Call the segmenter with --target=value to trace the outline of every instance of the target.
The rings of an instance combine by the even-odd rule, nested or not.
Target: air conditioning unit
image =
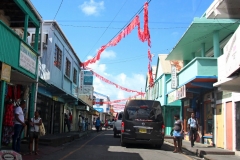
[[[47,48],[48,38],[48,34],[43,34],[42,42],[43,44],[43,48]],[[33,33],[32,38],[31,46],[34,47],[35,41],[35,33],[34,35]],[[41,46],[40,42],[41,36],[41,35],[39,35],[38,40],[38,50]]]

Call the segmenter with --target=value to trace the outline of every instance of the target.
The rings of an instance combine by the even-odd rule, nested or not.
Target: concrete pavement
[[[235,152],[222,149],[213,147],[208,145],[199,143],[195,143],[194,147],[191,147],[190,141],[183,140],[183,144],[182,147],[188,151],[200,157],[204,157],[204,159],[213,160],[223,160],[227,158],[225,157],[229,157],[227,159],[231,160],[240,159],[240,157],[235,155]],[[168,137],[165,139],[165,143],[166,142],[173,144],[173,139]]]

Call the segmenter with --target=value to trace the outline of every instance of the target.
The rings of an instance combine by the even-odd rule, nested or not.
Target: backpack
[[[196,125],[198,128],[198,122],[197,118],[195,118]],[[191,126],[191,119],[193,118],[189,118],[190,122],[189,126],[190,124]]]
[[[40,136],[44,136],[46,132],[45,129],[43,122],[42,123],[39,127],[39,132]]]

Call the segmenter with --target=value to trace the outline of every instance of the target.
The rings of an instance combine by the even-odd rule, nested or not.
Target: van
[[[129,100],[126,104],[124,110],[121,127],[121,144],[122,146],[126,146],[126,144],[134,143],[143,144],[151,144],[159,148],[163,145],[164,141],[164,134],[165,136],[164,129],[165,129],[162,112],[161,107],[161,105],[159,101],[149,100]]]
[[[121,133],[121,126],[123,114],[123,112],[118,112],[116,116],[115,123],[114,121],[113,127],[114,137],[116,137],[118,136],[116,135]]]

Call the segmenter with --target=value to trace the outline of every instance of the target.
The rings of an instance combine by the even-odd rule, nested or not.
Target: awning
[[[218,87],[218,90],[223,90],[233,92],[240,92],[240,76],[235,76],[233,77],[224,79],[224,80],[214,83],[213,87],[214,85],[214,87]]]

